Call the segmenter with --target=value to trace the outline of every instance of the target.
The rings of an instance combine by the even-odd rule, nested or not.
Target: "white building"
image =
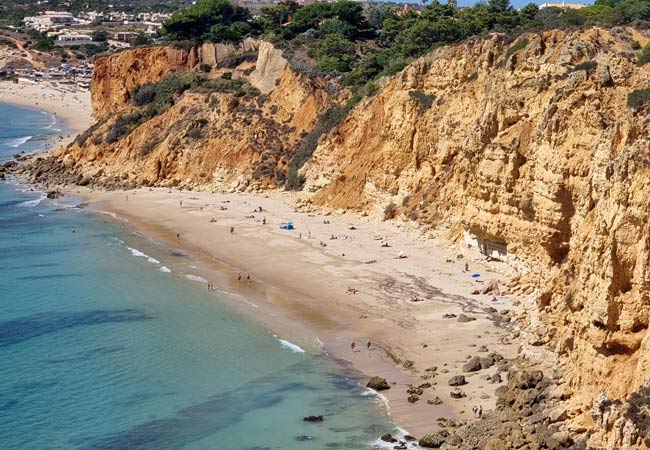
[[[24,17],[25,26],[29,29],[34,29],[41,32],[45,31],[49,29],[58,27],[74,23],[75,19],[71,13],[65,12],[47,11],[38,16]]]
[[[78,45],[89,44],[96,44],[96,42],[92,41],[92,37],[90,35],[77,33],[68,33],[59,35],[56,40],[56,44],[62,46]]]

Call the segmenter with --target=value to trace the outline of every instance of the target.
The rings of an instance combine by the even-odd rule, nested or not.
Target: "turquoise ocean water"
[[[42,194],[13,182],[0,182],[0,450],[161,450],[372,449],[379,434],[396,430],[378,405],[379,399],[365,391],[354,377],[346,376],[326,355],[311,355],[283,341],[229,307],[226,300],[207,293],[202,283],[185,279],[177,268],[191,269],[191,260],[168,249],[156,248],[155,259],[142,254],[155,245],[142,238],[141,246],[133,232],[106,216],[42,198]],[[33,151],[43,146],[43,138],[58,131],[53,117],[40,111],[0,105],[0,162],[21,151]],[[311,414],[324,414],[324,423],[305,423],[301,418]]]

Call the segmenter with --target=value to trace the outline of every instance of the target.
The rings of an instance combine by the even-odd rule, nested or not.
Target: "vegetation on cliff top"
[[[303,49],[315,62],[314,69],[323,72],[346,74],[345,82],[350,85],[361,85],[383,74],[392,74],[400,70],[411,60],[438,46],[455,42],[488,31],[517,31],[559,28],[593,24],[623,24],[638,21],[650,20],[650,3],[646,0],[597,0],[595,4],[578,10],[553,8],[538,9],[537,4],[531,3],[520,10],[513,9],[508,0],[493,0],[470,7],[459,8],[454,0],[443,3],[436,1],[418,10],[411,8],[401,9],[394,5],[377,5],[366,7],[358,2],[342,0],[332,3],[317,3],[301,6],[290,0],[283,1],[276,5],[262,8],[260,16],[253,18],[248,10],[227,0],[199,0],[195,5],[175,13],[164,25],[162,32],[170,41],[237,41],[247,37],[261,37],[276,42],[290,53],[296,48]]]

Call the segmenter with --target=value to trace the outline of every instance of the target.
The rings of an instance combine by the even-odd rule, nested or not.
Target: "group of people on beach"
[[[353,341],[351,343],[351,351],[354,352],[356,351],[356,343],[357,342]],[[370,350],[372,345],[371,341],[369,340],[367,340],[366,345],[367,350]]]
[[[482,405],[476,405],[472,407],[472,411],[474,415],[474,418],[478,418],[479,419],[481,418],[483,413],[483,409]]]

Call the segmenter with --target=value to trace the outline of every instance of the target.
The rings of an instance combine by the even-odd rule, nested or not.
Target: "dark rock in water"
[[[387,434],[382,435],[380,439],[385,442],[394,443],[399,442],[389,433],[385,433]]]
[[[366,386],[367,387],[374,390],[378,391],[390,389],[390,387],[388,383],[385,378],[374,376],[368,382]]]
[[[425,435],[419,441],[419,446],[427,448],[440,448],[445,442],[449,434],[447,431],[443,430],[438,432]]]
[[[473,372],[477,371],[481,369],[481,362],[480,358],[475,356],[475,357],[471,358],[467,363],[462,366],[462,371],[465,372]]]
[[[468,316],[462,313],[458,316],[457,321],[461,323],[466,323],[471,321],[475,321],[477,319],[474,317]]]
[[[410,435],[405,435],[404,438],[404,440],[408,442],[412,442],[417,440],[414,436]]]
[[[313,437],[311,436],[303,435],[299,435],[301,436],[297,436],[295,439],[300,442],[309,441],[313,439]]]
[[[56,199],[62,196],[62,195],[63,194],[58,191],[48,191],[48,193],[46,195],[48,199]]]
[[[323,422],[324,420],[324,419],[322,415],[314,416],[315,415],[311,415],[303,418],[304,421],[309,422]]]
[[[448,382],[449,387],[450,386],[459,386],[467,384],[467,382],[464,375],[457,375],[452,377],[451,377]]]

